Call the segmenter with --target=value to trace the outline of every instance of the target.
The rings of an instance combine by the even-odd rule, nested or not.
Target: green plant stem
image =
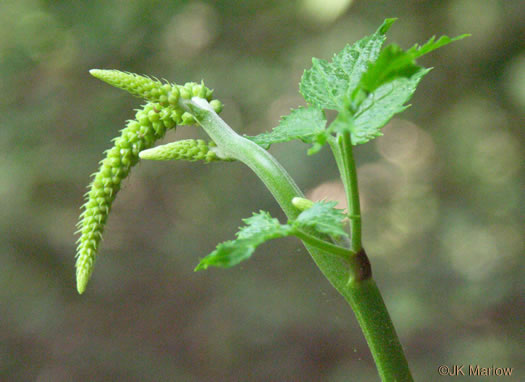
[[[309,234],[301,230],[294,230],[294,235],[304,242],[320,250],[324,250],[325,252],[334,254],[343,258],[348,259],[357,254],[355,252],[343,247],[333,244]]]
[[[351,238],[351,247],[353,251],[358,252],[362,247],[362,231],[360,205],[357,177],[357,172],[353,152],[350,133],[349,131],[344,131],[339,142],[341,149],[343,169],[342,177],[348,204],[348,215],[350,220]]]
[[[401,345],[390,317],[380,292],[374,280],[370,278],[357,283],[353,283],[343,292],[339,291],[351,306],[362,330],[364,334],[373,357],[379,374],[383,382],[414,382],[409,367]]]
[[[303,242],[316,264],[328,280],[343,296],[351,306],[362,329],[383,382],[408,382],[412,379],[404,353],[380,293],[368,269],[362,264],[367,257],[362,248],[356,255],[346,259],[319,249],[307,243]],[[294,196],[303,197],[303,195],[293,180],[279,163],[265,150],[256,144],[236,134],[213,110],[204,99],[195,98],[181,105],[192,113],[198,122],[217,145],[221,152],[227,156],[239,160],[251,168],[267,187],[288,217],[293,220],[300,212],[291,202]]]

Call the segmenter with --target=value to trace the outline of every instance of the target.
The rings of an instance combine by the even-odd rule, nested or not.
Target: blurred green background
[[[0,381],[373,381],[378,379],[368,349],[350,308],[320,273],[297,240],[285,239],[263,245],[252,259],[232,269],[193,273],[193,266],[219,242],[232,238],[242,219],[261,208],[285,219],[271,196],[251,172],[240,163],[142,162],[125,182],[112,211],[91,283],[83,297],[76,294],[74,280],[75,226],[90,174],[140,101],[89,76],[90,68],[112,68],[148,74],[178,82],[205,80],[225,106],[222,116],[238,131],[253,135],[272,128],[289,109],[303,103],[297,83],[313,57],[328,58],[343,46],[373,32],[385,17],[400,17],[389,33],[389,41],[408,47],[433,35],[472,33],[472,37],[441,49],[420,62],[436,68],[424,79],[412,101],[413,107],[389,123],[382,138],[356,149],[364,217],[364,244],[417,381],[441,380],[436,370],[440,364],[514,367],[513,381],[524,380],[523,322],[524,217],[525,3],[519,0],[412,0],[399,2],[346,0],[256,1],[92,1],[3,1],[0,7]],[[306,145],[295,143],[270,148],[310,197],[340,199],[343,194],[329,149],[306,158]],[[163,141],[204,136],[196,127],[181,127]]]

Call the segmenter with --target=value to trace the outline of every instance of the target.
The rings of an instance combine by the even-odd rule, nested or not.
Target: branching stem
[[[337,245],[331,243],[316,237],[298,229],[294,230],[294,235],[300,239],[304,242],[316,248],[348,260],[352,258],[351,257],[356,255],[356,252]]]
[[[345,259],[326,248],[322,250],[304,240],[304,244],[319,268],[332,285],[339,291],[351,306],[361,327],[375,361],[381,379],[385,382],[410,382],[412,379],[404,353],[379,290],[371,276],[368,260],[364,251],[361,247],[359,235],[353,247],[359,248],[354,256]],[[236,134],[213,110],[204,99],[194,98],[190,101],[184,102],[183,107],[190,112],[226,156],[239,160],[251,168],[267,187],[290,220],[295,219],[300,212],[292,203],[293,197],[304,197],[293,180],[279,163],[265,150],[256,144]],[[340,168],[344,166],[346,177],[345,183],[352,195],[357,192],[357,182],[353,158],[343,140],[343,146],[337,149],[347,160],[336,159]],[[355,237],[355,224],[359,224],[358,233],[360,229],[360,221],[354,216],[359,216],[358,194],[349,200],[349,206],[353,206],[350,215],[354,222],[354,229],[352,237]]]

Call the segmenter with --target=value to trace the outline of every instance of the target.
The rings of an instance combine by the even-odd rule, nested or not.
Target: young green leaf
[[[268,212],[261,211],[257,214],[255,214],[251,217],[242,220],[247,225],[240,228],[239,232],[237,233],[238,239],[249,239],[263,242],[272,239],[286,236],[290,234],[290,227],[287,225],[282,225],[276,218],[272,218]]]
[[[305,71],[300,82],[300,91],[307,102],[312,105],[325,109],[340,110],[344,108],[345,100],[357,85],[362,75],[366,71],[370,61],[375,61],[378,55],[382,45],[386,38],[386,33],[396,19],[386,19],[374,34],[366,37],[351,45],[346,46],[340,53],[336,54],[331,62],[314,58],[312,68]]]
[[[410,78],[422,70],[423,68],[415,63],[415,60],[420,57],[450,43],[467,37],[469,35],[462,35],[455,38],[450,38],[447,36],[443,36],[436,41],[434,36],[422,46],[416,45],[406,51],[396,45],[391,45],[382,50],[379,56],[375,62],[371,64],[367,71],[363,75],[359,83],[359,88],[368,93],[372,92],[384,84],[399,78]]]
[[[429,53],[434,50],[451,43],[465,38],[471,36],[470,34],[465,34],[452,38],[446,36],[442,36],[436,41],[434,36],[429,39],[424,45],[420,46],[416,44],[408,50],[409,53],[413,53],[415,55],[414,58],[417,58]]]
[[[309,154],[317,151],[329,138],[332,133],[347,130],[351,132],[352,145],[361,144],[382,135],[380,130],[394,115],[403,111],[409,106],[405,104],[411,97],[421,79],[430,70],[419,66],[414,62],[417,58],[438,48],[463,38],[468,35],[451,38],[444,36],[437,40],[433,37],[422,46],[416,45],[405,51],[396,45],[392,45],[381,51],[381,47],[386,38],[385,34],[396,19],[387,19],[374,34],[346,47],[334,57],[331,62],[314,59],[312,68],[305,71],[300,84],[300,91],[309,103],[318,107],[337,110],[341,115],[350,110],[350,116],[346,115],[339,117],[325,130],[313,136],[311,140],[314,145]]]
[[[301,213],[296,220],[290,220],[288,224],[281,224],[267,212],[261,211],[249,218],[242,220],[246,225],[240,228],[237,234],[237,239],[224,242],[218,245],[214,251],[201,260],[194,271],[206,269],[210,266],[226,268],[233,266],[249,258],[258,246],[269,240],[295,235],[301,236],[299,231],[303,229],[312,229],[320,233],[338,237],[347,235],[343,225],[344,214],[341,210],[333,208],[337,202],[314,202],[311,207]]]
[[[257,214],[255,214],[251,217],[243,220],[246,226],[240,228],[236,240],[229,241],[219,244],[215,250],[200,261],[195,271],[206,269],[210,266],[222,267],[225,268],[233,266],[244,260],[248,259],[259,245],[269,240],[284,237],[291,235],[293,230],[291,226],[287,225],[281,225],[277,219],[271,217],[268,212],[261,211]]]
[[[409,78],[398,78],[381,86],[371,93],[367,97],[360,105],[353,118],[353,126],[351,129],[351,137],[353,145],[366,143],[370,140],[382,135],[381,128],[385,126],[395,114],[401,113],[409,107],[406,103],[409,101],[422,77],[428,73],[431,69],[421,69]]]
[[[386,39],[386,34],[392,25],[397,19],[391,18],[385,20],[383,23],[373,35],[364,38],[352,45],[348,45],[340,52],[335,55],[333,59],[333,65],[343,70],[346,74],[348,83],[347,86],[350,92],[356,88],[363,74],[367,71],[370,62],[374,62],[380,54],[381,47]],[[347,91],[346,95],[350,95]]]
[[[347,127],[351,132],[352,145],[361,144],[382,135],[380,130],[394,115],[403,111],[409,106],[406,104],[414,93],[419,82],[430,70],[417,65],[415,59],[438,48],[468,36],[463,35],[452,39],[444,35],[436,41],[434,37],[422,46],[415,45],[406,52],[396,45],[391,45],[382,50],[376,61],[370,64],[369,68],[362,76],[357,89],[352,93],[354,103],[357,107],[351,124],[345,123],[349,120],[340,119],[335,121],[337,131]],[[355,98],[364,97],[360,100]]]
[[[423,68],[417,65],[416,65],[413,56],[405,51],[397,45],[391,45],[382,50],[378,60],[371,64],[368,70],[363,75],[359,84],[360,89],[363,89],[365,92],[370,93],[377,89],[379,86],[398,78],[409,78]]]
[[[302,228],[306,227],[315,229],[317,232],[338,237],[348,235],[344,229],[344,224],[343,222],[345,215],[341,209],[334,208],[337,203],[332,201],[326,202],[323,201],[314,203],[312,207],[302,212],[292,223],[295,228]]]
[[[270,132],[251,137],[246,137],[261,146],[267,149],[274,143],[287,142],[292,140],[299,139],[306,143],[313,143],[316,136],[324,131],[326,124],[326,119],[323,111],[316,107],[301,107],[292,111],[289,115],[282,117],[280,124]]]

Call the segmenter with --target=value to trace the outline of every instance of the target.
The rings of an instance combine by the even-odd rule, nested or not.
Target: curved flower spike
[[[209,102],[218,114],[222,109],[222,104],[217,100],[212,100],[212,90],[208,88],[202,83],[189,82],[183,85],[171,84],[167,82],[163,83],[158,80],[136,74],[114,70],[92,69],[89,74],[115,87],[125,90],[131,94],[149,101],[159,103],[162,107],[170,106],[176,109],[178,118],[176,121],[178,125],[191,125],[196,123],[193,117],[190,113],[185,113],[180,104],[181,98],[188,100],[194,97],[204,98]]]
[[[159,146],[140,152],[138,156],[142,159],[155,160],[181,160],[194,161],[203,160],[207,163],[214,161],[227,161],[233,159],[221,158],[215,150],[215,145],[212,141],[208,143],[203,140],[188,139],[186,140],[181,140]]]
[[[91,69],[90,74],[99,79],[115,87],[125,90],[131,94],[138,97],[165,105],[169,104],[177,105],[179,97],[178,87],[167,83],[164,84],[157,80],[152,79],[148,77],[126,72],[122,72],[117,70]]]
[[[121,135],[114,140],[114,146],[106,152],[106,158],[101,163],[99,170],[95,174],[88,193],[78,225],[81,235],[78,241],[76,267],[77,289],[80,294],[84,292],[92,271],[106,221],[115,197],[119,190],[122,180],[127,177],[131,168],[139,161],[139,152],[152,146],[155,141],[163,137],[167,129],[176,127],[175,121],[180,119],[180,114],[174,107],[163,107],[159,104],[153,103],[148,103],[141,109],[137,111],[135,120],[128,121],[126,128],[121,130]]]

